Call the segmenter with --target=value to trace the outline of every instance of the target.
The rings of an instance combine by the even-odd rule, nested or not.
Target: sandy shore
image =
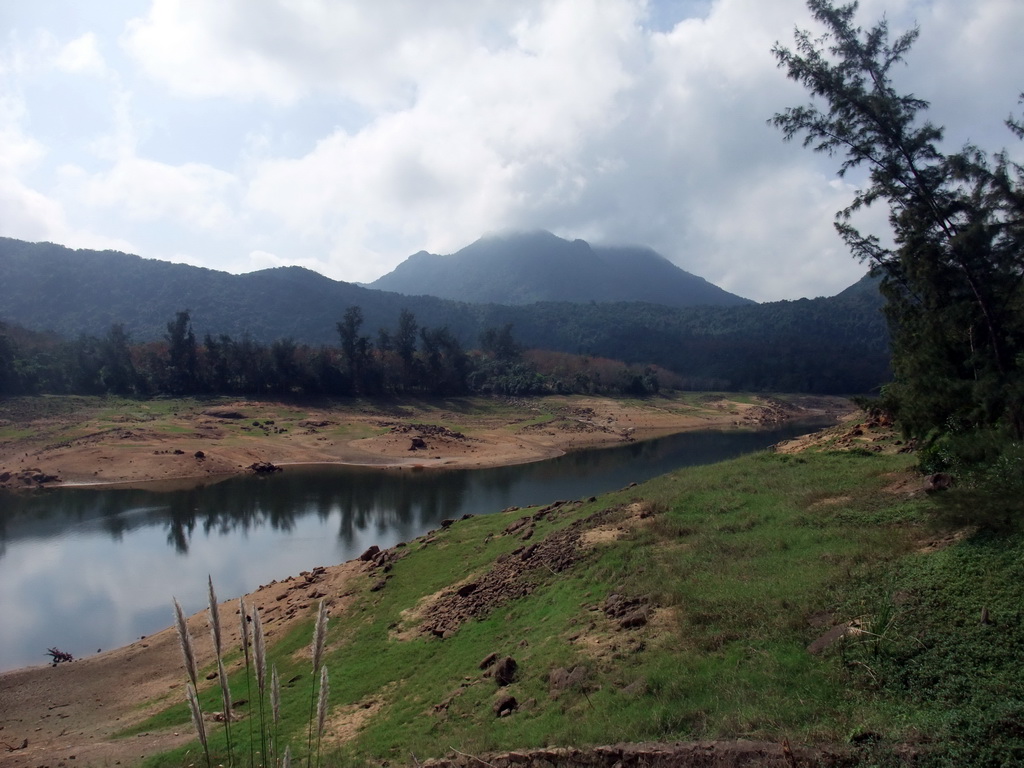
[[[40,485],[158,481],[170,484],[202,482],[246,471],[255,462],[484,467],[538,460],[581,448],[608,445],[691,429],[762,426],[797,418],[848,413],[852,406],[837,398],[806,398],[785,403],[768,398],[678,397],[633,401],[580,397],[555,397],[520,402],[473,400],[421,403],[359,404],[342,408],[249,401],[188,402],[171,404],[124,403],[115,408],[103,400],[77,399],[72,402],[8,401],[0,405],[0,483],[29,490]],[[146,756],[192,741],[191,731],[150,732],[122,739],[114,736],[182,697],[183,675],[175,631],[168,629],[129,645],[69,664],[28,668],[0,674],[0,765],[15,768],[136,765]],[[330,595],[344,595],[346,580],[363,571],[366,564],[357,561],[323,568],[254,590],[246,599],[266,613],[269,641],[315,608],[310,589]],[[189,619],[202,657],[211,655],[204,614]],[[237,599],[221,605],[231,643],[238,643]],[[332,615],[346,609],[344,598],[333,598]]]

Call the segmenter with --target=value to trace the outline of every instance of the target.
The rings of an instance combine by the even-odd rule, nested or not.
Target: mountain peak
[[[453,254],[441,256],[419,251],[388,274],[371,283],[366,287],[409,295],[427,295],[470,302],[516,305],[548,301],[577,303],[639,301],[678,307],[702,305],[728,306],[751,303],[679,268],[652,249],[642,246],[593,246],[581,239],[569,241],[544,230],[490,233]]]

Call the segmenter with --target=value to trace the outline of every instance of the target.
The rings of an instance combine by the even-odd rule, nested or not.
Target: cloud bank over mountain
[[[848,201],[857,178],[836,179],[833,163],[783,141],[765,120],[805,96],[776,69],[770,50],[774,42],[791,43],[794,26],[808,26],[802,0],[527,0],[523,2],[382,0],[376,3],[262,0],[119,0],[86,6],[66,0],[42,0],[3,9],[0,43],[0,235],[122,250],[237,272],[295,263],[343,280],[369,282],[388,272],[415,250],[450,254],[486,232],[541,229],[595,243],[641,243],[729,291],[759,300],[833,294],[863,274],[831,229],[832,214]],[[1015,109],[1024,57],[1015,35],[1024,25],[1024,5],[996,0],[864,0],[863,24],[886,15],[895,33],[918,23],[922,32],[899,84],[935,105],[931,113],[954,147],[969,140],[993,150],[1014,142],[1000,122]],[[884,211],[867,214],[881,227]]]

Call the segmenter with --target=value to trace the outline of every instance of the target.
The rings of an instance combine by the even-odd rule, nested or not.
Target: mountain
[[[241,275],[149,259],[114,251],[75,250],[49,243],[31,243],[0,237],[0,319],[35,329],[52,331],[70,339],[80,334],[104,335],[113,323],[122,324],[136,341],[160,339],[177,310],[190,310],[197,335],[223,333],[239,337],[245,333],[262,342],[287,337],[313,344],[336,343],[335,323],[350,305],[362,306],[368,327],[393,326],[402,308],[408,308],[435,324],[448,324],[453,304],[434,298],[412,299],[333,280],[301,267],[279,267]]]
[[[519,305],[547,301],[580,303],[597,302],[639,301],[677,307],[700,306],[734,306],[751,303],[679,268],[650,248],[593,246],[582,240],[567,241],[545,231],[484,237],[453,254],[443,256],[421,251],[411,256],[390,273],[371,283],[367,287],[410,295],[428,295],[477,303]]]
[[[689,388],[836,393],[867,392],[889,378],[888,338],[877,283],[867,278],[835,297],[727,306],[673,307],[644,302],[541,302],[525,306],[457,302],[429,296],[406,296],[332,280],[300,267],[283,267],[239,275],[109,251],[73,250],[59,245],[0,238],[0,321],[73,339],[82,334],[103,337],[114,323],[121,324],[134,342],[161,340],[177,311],[190,309],[195,336],[227,334],[239,340],[244,334],[264,343],[284,338],[311,345],[339,344],[336,325],[350,306],[360,306],[365,321],[361,332],[374,342],[379,328],[394,329],[403,308],[412,312],[421,327],[446,327],[466,348],[477,347],[482,331],[511,324],[515,339],[525,347],[616,359],[635,365],[658,364],[683,376]]]

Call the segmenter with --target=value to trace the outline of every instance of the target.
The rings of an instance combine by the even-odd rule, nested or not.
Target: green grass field
[[[764,453],[708,467],[682,470],[593,501],[570,504],[536,522],[531,542],[540,542],[581,520],[603,515],[602,528],[622,531],[582,550],[569,569],[523,569],[528,595],[500,603],[445,638],[417,634],[409,612],[430,596],[485,574],[525,542],[502,531],[530,510],[476,517],[409,544],[382,591],[371,592],[368,578],[351,609],[329,622],[330,709],[325,765],[404,764],[456,750],[469,754],[554,745],[595,745],[626,741],[749,738],[846,747],[866,765],[897,764],[897,745],[918,753],[918,765],[1010,765],[1021,753],[1024,574],[1024,545],[1017,534],[972,534],[945,548],[924,548],[946,534],[931,498],[889,488],[909,473],[913,458],[856,451],[780,455]],[[277,642],[268,653],[284,681],[280,742],[305,755],[312,678],[308,658],[313,608],[308,622]],[[612,593],[645,602],[648,624],[624,631],[602,608]],[[519,666],[515,682],[502,690],[478,665],[491,653],[514,656]],[[817,655],[806,648],[829,628],[849,622],[857,630]],[[189,726],[183,704],[140,727]],[[151,765],[181,766],[196,756],[196,746],[152,760]],[[492,704],[508,693],[520,704],[511,716],[495,717]],[[552,671],[579,669],[571,686],[552,690]],[[656,512],[638,525],[627,524],[629,504]],[[249,755],[242,726],[235,726],[235,755]],[[225,758],[222,728],[210,729],[214,753]],[[218,710],[217,691],[205,692],[205,707]]]

